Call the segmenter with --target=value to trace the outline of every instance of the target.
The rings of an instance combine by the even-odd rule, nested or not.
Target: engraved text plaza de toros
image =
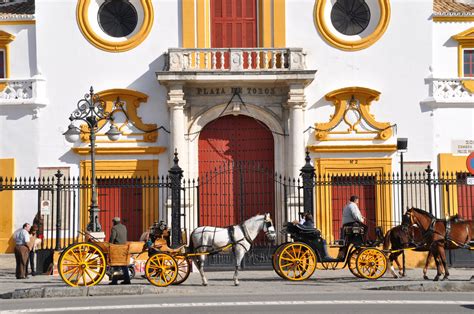
[[[197,95],[231,95],[235,93],[245,94],[250,95],[274,95],[278,92],[275,87],[211,87],[202,87],[195,90]]]

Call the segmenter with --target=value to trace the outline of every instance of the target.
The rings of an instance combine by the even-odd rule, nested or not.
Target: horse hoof
[[[440,278],[436,277],[432,280],[435,281],[439,281],[439,279]]]
[[[209,284],[207,282],[203,282],[202,284],[203,286],[207,286]]]
[[[423,277],[424,280],[429,280],[429,277],[425,275]]]
[[[440,280],[443,281],[449,281],[449,278],[448,277],[444,277]]]
[[[239,283],[237,282],[233,284],[236,286],[239,286]]]

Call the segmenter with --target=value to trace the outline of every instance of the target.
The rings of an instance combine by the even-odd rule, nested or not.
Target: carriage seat
[[[342,228],[341,229],[341,238],[344,239],[348,236],[363,234],[364,234],[364,228],[361,226],[357,224],[356,224],[352,226],[345,226]]]
[[[305,227],[299,224],[295,224],[295,227],[298,229],[299,233],[307,234],[311,234],[320,235],[321,233],[319,229],[315,228],[311,228]]]

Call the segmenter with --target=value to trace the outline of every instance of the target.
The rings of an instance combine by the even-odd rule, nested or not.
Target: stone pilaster
[[[306,106],[306,102],[303,84],[289,84],[288,100],[286,106],[289,111],[289,146],[288,150],[289,154],[288,157],[290,167],[288,175],[297,178],[300,173],[300,169],[303,165],[305,153],[304,126],[304,111]]]
[[[175,149],[179,153],[180,165],[182,169],[187,170],[188,162],[187,158],[188,154],[185,136],[186,132],[185,125],[184,107],[186,103],[184,99],[183,83],[177,83],[168,85],[168,99],[167,103],[170,111],[171,129],[171,140],[169,153],[170,157],[173,161]]]

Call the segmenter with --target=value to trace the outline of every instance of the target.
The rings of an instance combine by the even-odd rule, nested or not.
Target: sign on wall
[[[467,155],[473,152],[474,152],[474,140],[452,140],[452,153],[455,154]]]

